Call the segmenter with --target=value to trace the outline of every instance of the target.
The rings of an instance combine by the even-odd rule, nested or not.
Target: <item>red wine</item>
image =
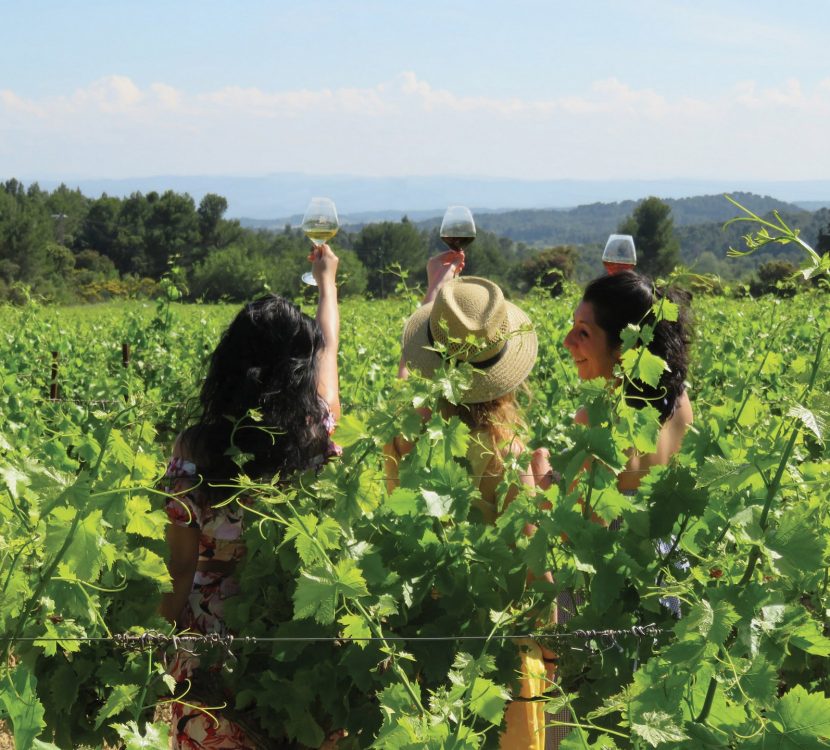
[[[458,251],[462,251],[474,241],[475,237],[473,236],[442,236],[441,239],[451,250]]]
[[[627,263],[604,261],[603,263],[609,275],[613,275],[620,272],[632,270],[636,267],[634,263]]]

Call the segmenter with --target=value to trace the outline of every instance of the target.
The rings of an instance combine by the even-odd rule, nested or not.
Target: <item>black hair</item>
[[[596,278],[587,285],[582,298],[584,302],[591,304],[597,325],[606,333],[610,347],[614,349],[622,344],[621,334],[628,324],[654,325],[653,339],[647,345],[648,350],[665,361],[670,370],[663,373],[656,388],[639,381],[625,383],[627,402],[639,409],[650,403],[658,409],[661,421],[668,419],[674,412],[677,400],[683,392],[689,364],[689,350],[691,335],[689,308],[690,296],[678,289],[658,289],[648,277],[632,271],[625,271]],[[678,305],[678,321],[661,320],[656,323],[652,308],[662,297]]]
[[[268,295],[246,304],[226,329],[209,359],[208,371],[199,396],[201,413],[197,421],[182,434],[181,440],[208,484],[227,482],[243,471],[252,478],[270,480],[277,475],[283,478],[312,464],[315,458],[324,454],[328,441],[326,426],[326,406],[317,394],[317,354],[325,342],[319,324],[286,299],[275,295]],[[248,455],[241,468],[228,453],[231,447]],[[223,494],[221,490],[209,490],[213,496]],[[259,412],[255,418],[249,414],[252,410]]]

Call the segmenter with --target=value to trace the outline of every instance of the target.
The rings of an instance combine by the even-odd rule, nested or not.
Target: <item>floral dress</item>
[[[245,507],[254,504],[250,498],[240,498],[224,505],[212,506],[207,500],[206,494],[199,486],[201,477],[196,464],[179,456],[172,456],[166,473],[165,490],[167,496],[165,507],[170,523],[199,530],[198,561],[238,562],[246,555],[246,549],[242,536]],[[191,679],[196,697],[183,696],[184,702],[172,702],[172,750],[248,750],[259,746],[239,724],[212,710],[208,713],[199,707],[207,707],[198,697],[199,681],[208,673],[218,675],[221,665],[213,664],[201,669],[199,656],[180,650],[169,671],[180,684]],[[239,593],[239,583],[232,573],[197,571],[178,628],[208,634],[228,635],[228,630],[224,621],[225,601]],[[309,468],[319,467],[331,457],[340,455],[341,449],[330,440],[324,452],[313,460]],[[327,410],[325,424],[329,437],[334,432],[334,420]],[[233,695],[223,695],[223,701],[232,707]]]

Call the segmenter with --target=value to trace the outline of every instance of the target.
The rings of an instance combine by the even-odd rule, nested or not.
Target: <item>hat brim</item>
[[[507,342],[508,349],[498,361],[484,369],[474,369],[471,387],[463,394],[462,403],[481,403],[493,400],[513,391],[528,377],[536,360],[538,349],[538,340],[529,318],[519,307],[506,301],[509,332]],[[420,372],[427,377],[432,377],[445,361],[430,343],[428,334],[429,318],[433,304],[429,303],[419,308],[406,322],[402,337],[402,355],[407,366]]]

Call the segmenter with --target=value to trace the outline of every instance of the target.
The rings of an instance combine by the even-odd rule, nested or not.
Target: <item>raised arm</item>
[[[421,305],[432,303],[440,289],[446,281],[453,278],[460,273],[464,266],[465,256],[463,251],[448,250],[431,257],[428,261],[427,266],[428,288]],[[407,379],[409,372],[402,357],[399,363],[398,378]]]
[[[328,245],[324,244],[312,252],[312,272],[318,285],[319,297],[316,319],[321,328],[324,338],[324,346],[318,356],[318,394],[328,405],[330,411],[335,420],[339,420],[341,411],[339,392],[338,361],[340,323],[337,294],[336,273],[339,260]]]
[[[439,290],[444,283],[458,274],[463,268],[465,258],[463,251],[446,251],[430,258],[427,265],[428,289],[420,305],[428,304],[434,301]],[[397,436],[384,447],[385,467],[388,491],[391,492],[398,484],[398,464],[401,458],[411,450],[412,445],[401,436]],[[409,372],[402,356],[399,362],[398,377],[402,379],[408,379]],[[425,421],[429,419],[430,409],[424,407],[418,410]]]

